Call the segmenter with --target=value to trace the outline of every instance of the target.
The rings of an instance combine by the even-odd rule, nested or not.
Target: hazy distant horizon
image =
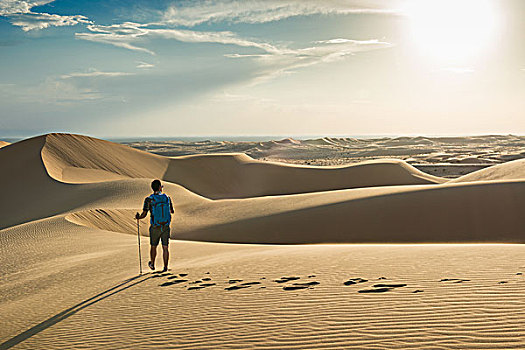
[[[513,134],[450,134],[434,135],[412,134],[402,134],[396,135],[392,134],[372,135],[211,135],[175,136],[158,137],[152,136],[120,137],[87,135],[88,136],[97,138],[117,143],[143,142],[152,141],[164,142],[169,141],[197,142],[202,141],[221,141],[244,142],[253,142],[276,141],[289,138],[297,140],[307,140],[325,138],[348,138],[363,139],[386,138],[413,137],[439,138],[456,137],[477,137],[500,136],[508,136],[525,137],[525,135]],[[40,136],[45,134],[38,134],[25,137],[4,137],[0,136],[0,141],[5,141],[11,143],[34,137]]]

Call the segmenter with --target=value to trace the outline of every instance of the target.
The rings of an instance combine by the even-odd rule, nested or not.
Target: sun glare
[[[409,18],[411,26],[411,36],[420,54],[427,56],[432,59],[442,61],[446,63],[461,64],[471,63],[489,49],[495,38],[498,25],[497,16],[497,11],[494,0],[411,0],[406,4],[404,11]]]

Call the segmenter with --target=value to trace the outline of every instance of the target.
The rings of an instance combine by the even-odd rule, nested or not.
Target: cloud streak
[[[20,27],[24,31],[38,30],[55,26],[73,26],[80,23],[89,24],[87,23],[92,23],[87,17],[80,15],[61,15],[35,12],[30,11],[33,7],[47,4],[53,2],[54,0],[27,1],[17,0],[0,0],[0,15],[8,18],[13,25]]]
[[[334,62],[343,59],[347,56],[362,52],[389,48],[393,46],[391,43],[375,40],[366,40],[362,41],[340,38],[314,42],[317,45],[295,50],[286,49],[281,52],[262,55],[243,55],[237,54],[227,55],[231,58],[250,58],[255,60],[259,63],[260,67],[252,83],[257,84],[275,78],[284,74],[292,73],[298,69],[307,67],[322,63]]]
[[[154,66],[156,65],[152,64],[146,62],[140,61],[136,62],[138,63],[136,67],[137,68],[144,69],[148,69],[156,67]]]
[[[340,15],[351,14],[397,14],[401,12],[394,6],[400,1],[390,1],[388,7],[385,1],[373,0],[325,0],[321,1],[315,0],[232,0],[220,1],[203,0],[199,1],[179,1],[167,9],[163,16],[163,21],[170,24],[191,27],[205,23],[225,22],[242,23],[264,23],[282,20],[292,17],[314,15],[318,14],[327,15],[336,14]]]
[[[76,33],[76,38],[90,41],[108,44],[131,50],[144,52],[153,55],[156,53],[138,44],[149,38],[159,38],[176,40],[181,42],[196,43],[218,43],[228,45],[232,45],[257,48],[271,53],[280,51],[281,50],[270,44],[253,41],[239,37],[235,33],[228,31],[221,31],[217,32],[205,31],[197,31],[181,29],[157,28],[149,28],[155,24],[142,24],[131,22],[126,22],[121,24],[116,24],[108,26],[98,25],[88,25],[87,28],[90,32],[86,33]]]
[[[123,72],[109,72],[97,71],[94,71],[90,72],[81,73],[83,72],[76,72],[60,76],[61,79],[82,78],[86,78],[107,77],[117,77],[135,75],[135,73]]]
[[[126,49],[155,55],[156,53],[144,47],[148,39],[159,38],[191,43],[214,43],[259,49],[263,53],[252,53],[246,54],[232,53],[224,56],[234,59],[251,59],[258,63],[259,69],[256,74],[255,82],[261,82],[298,69],[321,63],[332,62],[360,52],[389,48],[394,45],[387,42],[376,40],[355,40],[343,38],[337,38],[315,42],[313,46],[297,49],[274,45],[266,42],[255,41],[240,37],[231,31],[197,31],[185,29],[159,28],[160,23],[149,23],[143,24],[131,22],[106,26],[100,25],[87,25],[88,33],[76,33],[76,37],[79,39],[108,44]],[[138,66],[138,68],[150,68],[147,64]]]

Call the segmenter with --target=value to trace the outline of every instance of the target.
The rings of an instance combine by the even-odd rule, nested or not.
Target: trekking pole
[[[137,224],[138,242],[138,249],[139,261],[140,275],[142,275],[142,268],[141,251],[141,247],[140,232],[139,223],[139,219],[137,219]]]

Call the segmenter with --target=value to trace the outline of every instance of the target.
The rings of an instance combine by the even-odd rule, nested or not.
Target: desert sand
[[[0,349],[149,348],[223,349],[344,348],[369,349],[398,348],[474,349],[487,348],[525,348],[524,280],[525,260],[525,215],[525,160],[497,161],[491,166],[451,180],[427,174],[401,159],[371,159],[343,166],[311,166],[256,159],[244,153],[194,154],[168,157],[81,135],[49,134],[18,142],[0,150],[2,198],[0,227],[1,253],[0,315],[3,321],[0,333]],[[148,272],[138,277],[136,222],[132,215],[141,208],[152,178],[163,179],[166,193],[173,199],[176,213],[172,221],[171,270],[166,273]],[[147,260],[147,219],[141,222],[143,266]],[[502,153],[520,155],[520,137]],[[504,142],[493,137],[501,148]],[[402,148],[403,138],[395,142]]]

